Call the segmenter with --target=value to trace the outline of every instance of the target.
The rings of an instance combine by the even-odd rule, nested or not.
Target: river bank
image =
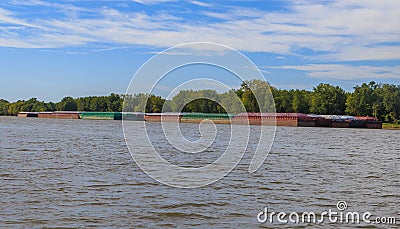
[[[382,129],[396,130],[400,130],[400,124],[394,123],[383,123],[382,125]]]

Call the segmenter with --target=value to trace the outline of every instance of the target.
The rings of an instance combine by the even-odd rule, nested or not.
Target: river
[[[208,186],[191,189],[174,188],[160,183],[147,176],[134,162],[125,144],[121,121],[98,121],[0,117],[0,228],[78,228],[97,227],[104,228],[177,227],[220,228],[293,227],[293,223],[259,223],[256,216],[267,207],[269,212],[321,212],[331,209],[337,211],[337,201],[346,201],[349,211],[370,212],[375,216],[400,218],[400,131],[382,130],[278,127],[272,149],[265,162],[255,174],[248,173],[249,160],[252,155],[247,153],[236,169],[224,178]],[[296,225],[304,228],[375,227],[367,224],[336,224],[329,221],[321,224],[303,223]],[[198,131],[198,124],[186,124],[186,129]],[[216,154],[223,149],[213,148]],[[230,125],[219,125],[222,130]],[[386,228],[390,225],[379,225]]]

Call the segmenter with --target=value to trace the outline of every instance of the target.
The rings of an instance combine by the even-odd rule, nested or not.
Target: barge
[[[38,117],[38,113],[40,112],[19,112],[17,116],[20,117]]]
[[[316,127],[316,117],[309,116],[305,114],[299,113],[239,113],[233,117],[232,122],[234,124],[242,124],[257,125],[274,126],[272,125],[281,126],[304,127]]]
[[[231,119],[235,116],[231,114],[219,113],[187,113],[182,115],[181,122],[186,123],[200,123],[204,120],[210,120],[216,124],[229,124],[231,123]]]
[[[122,118],[122,114],[119,112],[81,112],[79,115],[80,119],[95,120],[121,120]]]
[[[46,118],[63,119],[79,119],[79,112],[73,112],[61,111],[58,111],[54,112],[39,112],[37,117],[40,118]]]
[[[182,114],[178,113],[146,113],[144,116],[144,120],[150,122],[181,122],[182,116]]]

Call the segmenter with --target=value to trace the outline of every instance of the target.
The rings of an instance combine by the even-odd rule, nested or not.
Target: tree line
[[[338,86],[321,83],[311,91],[294,89],[288,90],[276,88],[263,81],[257,80],[243,82],[240,88],[218,94],[215,90],[182,90],[170,100],[151,94],[120,95],[112,93],[108,96],[93,96],[77,98],[67,97],[56,103],[39,101],[35,98],[26,101],[22,100],[11,103],[0,98],[0,115],[15,115],[22,111],[30,112],[53,111],[87,111],[110,112],[121,112],[124,106],[124,111],[131,112],[190,112],[213,113],[236,113],[245,111],[250,112],[271,111],[275,110],[280,113],[301,113],[350,115],[374,117],[386,122],[400,122],[400,85],[386,84],[377,83],[373,81],[355,86],[353,92],[346,92]],[[268,87],[272,95],[268,94]]]
[[[32,98],[28,100],[19,100],[15,102],[11,103],[3,99],[0,99],[0,115],[16,115],[20,112],[35,112],[58,111],[87,111],[110,112],[116,112],[122,110],[123,100],[123,96],[113,93],[108,96],[94,96],[75,98],[69,97],[65,97],[60,101],[55,103],[53,102],[46,102],[37,100],[37,98]]]

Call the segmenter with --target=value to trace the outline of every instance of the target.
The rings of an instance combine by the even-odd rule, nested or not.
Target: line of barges
[[[269,126],[273,125],[280,126],[307,127],[322,127],[345,128],[357,128],[382,129],[382,122],[372,117],[365,116],[321,115],[297,113],[252,113],[226,114],[198,113],[146,113],[124,112],[91,112],[58,111],[54,112],[20,112],[17,117],[57,118],[55,119],[75,119],[98,120],[124,120],[129,121],[168,122],[195,123],[199,123],[205,120],[210,120],[217,124],[260,125],[264,125]]]

